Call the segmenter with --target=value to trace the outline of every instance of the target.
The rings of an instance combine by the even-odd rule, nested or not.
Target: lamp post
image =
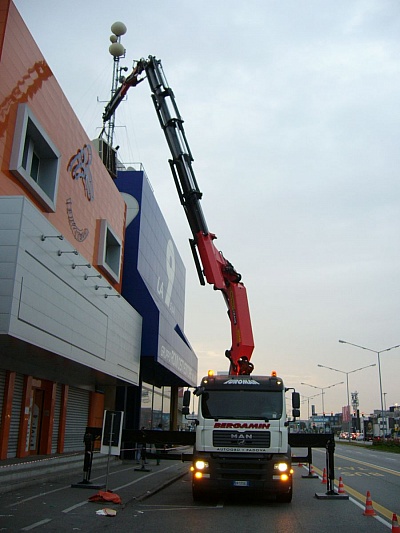
[[[344,383],[343,381],[324,387],[320,387],[302,382],[301,381],[301,385],[304,385],[321,390],[322,400],[322,409],[324,420],[324,431],[325,429],[325,418],[324,399],[324,390],[328,389],[333,387]]]
[[[372,352],[376,354],[377,354],[378,362],[379,381],[380,391],[381,407],[381,411],[382,425],[384,430],[383,408],[383,401],[382,380],[381,376],[380,355],[381,353],[389,351],[393,349],[398,348],[400,347],[400,344],[391,347],[383,350],[378,351],[359,345],[348,342],[343,340],[339,340],[340,343],[347,344]],[[385,438],[385,434],[383,432],[383,439]]]
[[[384,424],[383,422],[384,433],[385,439],[388,432],[388,428],[386,426],[387,414],[387,410],[386,397],[387,393],[384,392],[383,394],[384,400]]]
[[[350,424],[350,409],[349,388],[349,377],[348,379],[349,374],[374,366],[376,366],[375,362],[374,364],[369,365],[347,372],[340,370],[327,366],[319,364],[316,366],[329,369],[346,375],[347,395],[347,404],[349,420],[348,421],[348,437],[349,443],[351,439]]]
[[[300,403],[304,403],[307,399],[308,407],[308,422],[310,419],[310,411],[309,413],[310,402],[309,404],[310,399],[317,397],[318,396],[322,394],[320,393],[319,393],[312,396],[308,397],[304,395],[300,395],[305,399]]]

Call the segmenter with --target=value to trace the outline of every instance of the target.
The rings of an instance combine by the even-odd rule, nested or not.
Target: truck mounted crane
[[[199,397],[198,410],[195,420],[195,434],[183,432],[163,432],[169,442],[189,443],[193,445],[193,454],[183,454],[182,460],[192,460],[192,493],[195,500],[211,494],[242,491],[276,496],[278,501],[290,502],[292,498],[293,473],[291,447],[308,447],[308,457],[297,457],[297,462],[304,459],[311,465],[311,447],[326,446],[329,458],[329,481],[327,494],[337,496],[333,488],[334,474],[333,464],[334,442],[333,435],[290,434],[285,395],[289,390],[274,371],[268,376],[250,376],[254,366],[250,361],[254,347],[253,336],[246,290],[240,275],[214,244],[217,235],[209,231],[200,203],[202,196],[192,166],[193,159],[173,92],[168,84],[160,61],[153,56],[136,61],[132,72],[114,93],[103,114],[103,130],[130,88],[137,85],[146,78],[150,86],[153,103],[172,156],[169,161],[174,181],[192,233],[190,244],[201,285],[209,283],[222,292],[227,305],[232,337],[231,346],[225,353],[230,362],[229,375],[206,375],[195,390],[195,395]],[[144,436],[134,431],[129,439],[145,439],[140,442],[158,442],[159,432],[147,431]],[[293,418],[300,416],[300,394],[294,391],[291,396]],[[190,391],[184,393],[182,413],[189,414]]]
[[[254,367],[250,360],[254,347],[254,343],[246,289],[241,280],[241,276],[217,248],[214,243],[216,235],[209,231],[200,202],[202,194],[198,186],[192,165],[193,159],[186,137],[181,116],[176,103],[174,93],[168,84],[160,61],[153,56],[137,61],[131,73],[121,84],[106,107],[103,116],[103,123],[107,122],[113,115],[130,88],[135,86],[147,77],[150,86],[153,103],[168,144],[172,157],[169,161],[174,181],[192,233],[192,238],[189,240],[200,283],[205,286],[205,280],[217,290],[221,291],[226,302],[231,328],[231,347],[224,352],[230,363],[229,373],[233,375],[249,375]]]

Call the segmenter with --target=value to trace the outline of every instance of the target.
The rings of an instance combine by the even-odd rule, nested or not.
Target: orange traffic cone
[[[299,462],[298,465],[298,467],[303,467],[303,463]]]
[[[324,468],[323,473],[323,477],[321,483],[323,484],[327,484],[327,479],[326,468]]]
[[[375,510],[373,508],[370,492],[371,491],[367,491],[366,498],[366,505],[365,509],[363,513],[366,516],[375,516],[376,514]]]
[[[338,494],[343,494],[345,493],[342,477],[339,477],[339,481]]]
[[[315,470],[314,472],[313,466],[312,464],[308,465],[310,466],[310,475],[315,475]]]
[[[392,521],[392,533],[400,533],[400,527],[397,519],[397,515],[394,513],[393,512]]]

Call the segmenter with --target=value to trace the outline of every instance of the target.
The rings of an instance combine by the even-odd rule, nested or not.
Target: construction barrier
[[[366,504],[365,509],[363,513],[366,516],[375,516],[376,514],[375,509],[374,511],[373,506],[371,498],[370,491],[367,491],[366,498]]]
[[[400,527],[397,519],[397,515],[394,513],[393,512],[392,521],[392,533],[400,533]]]

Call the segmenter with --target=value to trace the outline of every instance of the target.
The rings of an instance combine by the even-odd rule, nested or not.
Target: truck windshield
[[[281,391],[255,391],[249,390],[243,391],[227,391],[211,390],[204,393],[201,398],[202,413],[205,418],[258,419],[280,419],[282,416],[282,398],[283,396]]]

